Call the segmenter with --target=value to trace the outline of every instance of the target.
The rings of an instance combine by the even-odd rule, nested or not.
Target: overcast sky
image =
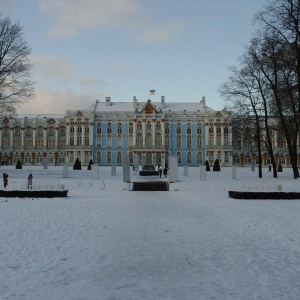
[[[65,113],[65,109],[83,109],[92,105],[96,99],[103,101],[109,95],[113,102],[131,101],[134,95],[139,101],[144,102],[149,98],[149,90],[156,90],[155,96],[151,96],[152,101],[160,101],[160,96],[164,95],[167,102],[199,102],[202,96],[206,96],[206,104],[213,109],[222,109],[224,102],[217,90],[228,77],[228,67],[237,64],[237,59],[243,52],[243,45],[247,44],[254,31],[252,20],[255,13],[260,10],[267,0],[111,0],[0,0],[0,11],[3,16],[8,16],[14,21],[19,21],[24,29],[24,38],[32,49],[31,60],[34,64],[33,79],[36,83],[36,98],[18,108],[18,113]]]

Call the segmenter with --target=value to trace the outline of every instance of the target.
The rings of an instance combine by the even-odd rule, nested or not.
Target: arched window
[[[96,156],[97,163],[101,163],[101,153],[99,150],[97,153],[97,158]]]
[[[161,123],[158,121],[156,124],[156,130],[160,131],[161,129]]]
[[[111,134],[112,133],[112,129],[111,126],[112,126],[111,122],[108,122],[107,125],[107,134]]]
[[[155,140],[155,145],[158,147],[162,146],[161,145],[161,134],[160,133],[156,133]]]
[[[149,131],[146,136],[146,146],[147,148],[151,148],[152,142],[152,135]]]
[[[187,148],[192,148],[192,139],[191,135],[187,135]]]
[[[25,138],[25,149],[30,150],[32,149],[33,145],[33,140],[32,136],[26,135]]]
[[[152,128],[151,123],[149,120],[146,125],[146,129],[147,131],[151,131],[152,130],[151,126]]]
[[[181,153],[179,152],[177,152],[178,162],[180,165],[181,161]]]
[[[107,139],[106,143],[107,147],[111,148],[112,146],[112,136],[111,135],[107,135]]]
[[[141,121],[138,121],[137,126],[137,130],[141,131],[142,129],[142,125]]]
[[[121,152],[118,152],[117,155],[117,162],[118,164],[122,164],[122,156]]]
[[[49,136],[47,139],[47,148],[50,149],[54,149],[55,145],[55,137],[53,136]]]
[[[202,164],[202,154],[203,153],[199,152],[197,154],[197,164]]]
[[[191,152],[188,152],[187,155],[187,162],[188,164],[192,163],[192,157]]]
[[[117,133],[119,134],[122,134],[122,123],[120,122],[119,121],[117,127],[118,125],[117,129]]]
[[[137,140],[136,141],[136,145],[139,147],[141,147],[143,143],[143,135],[140,133],[138,133],[136,138]]]
[[[36,141],[36,149],[43,149],[43,139],[44,141],[43,136],[37,136]]]
[[[97,134],[101,134],[102,133],[101,122],[98,122],[97,125]]]
[[[122,148],[122,135],[119,134],[117,137],[117,146],[118,148]]]
[[[178,149],[181,148],[181,137],[182,136],[178,135],[176,137],[176,146]]]
[[[203,136],[199,135],[197,137],[197,147],[200,148],[202,147],[202,137]]]
[[[111,153],[112,152],[108,152],[107,155],[107,163],[111,164],[110,163],[112,162]]]
[[[21,137],[18,135],[14,137],[14,148],[18,150],[22,149],[21,148]]]

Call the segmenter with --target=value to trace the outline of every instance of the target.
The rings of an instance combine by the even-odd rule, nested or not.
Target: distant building
[[[141,161],[148,165],[155,165],[161,163],[163,157],[167,158],[171,155],[177,155],[179,165],[199,166],[207,160],[212,164],[217,158],[221,165],[232,166],[232,125],[231,115],[225,111],[216,111],[206,106],[204,96],[198,103],[174,102],[167,103],[163,95],[160,103],[154,103],[150,100],[140,102],[134,96],[132,102],[112,102],[109,96],[102,102],[97,100],[91,109],[76,111],[67,109],[66,114],[56,115],[18,115],[8,118],[3,118],[0,130],[0,159],[1,163],[16,164],[19,158],[24,165],[43,165],[43,159],[47,158],[49,165],[61,165],[65,163],[73,164],[78,156],[83,165],[88,165],[91,158],[98,165],[122,164],[122,157],[127,154],[132,162],[133,155],[139,155]]]

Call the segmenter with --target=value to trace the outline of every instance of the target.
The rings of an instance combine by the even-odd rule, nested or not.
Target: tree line
[[[272,141],[274,137],[274,131],[284,136],[286,143],[295,180],[299,175],[297,163],[297,144],[299,144],[300,114],[300,0],[273,0],[266,3],[263,7],[253,18],[257,28],[238,61],[238,66],[229,67],[229,76],[225,83],[220,87],[220,93],[226,100],[226,108],[230,110],[242,128],[251,125],[254,130],[252,134],[257,141],[259,177],[262,178],[262,145],[268,150],[273,170],[273,176],[277,178],[277,172]]]

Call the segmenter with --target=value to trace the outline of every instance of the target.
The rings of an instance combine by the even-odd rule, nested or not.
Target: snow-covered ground
[[[224,168],[219,172],[208,172],[206,181],[200,181],[200,168],[189,168],[189,177],[184,176],[183,168],[179,168],[179,182],[171,184],[169,192],[130,192],[129,184],[122,181],[122,169],[117,167],[117,176],[111,176],[111,170],[107,167],[99,168],[100,179],[92,182],[89,170],[69,171],[69,178],[62,178],[62,167],[54,167],[44,170],[40,167],[33,168],[25,167],[21,170],[1,166],[0,171],[9,173],[9,189],[26,185],[26,178],[31,171],[35,185],[54,187],[63,184],[69,191],[68,198],[36,199],[0,198],[0,299],[74,300],[165,299],[300,299],[300,200],[236,200],[228,197],[228,190],[259,189],[271,190],[282,184],[282,191],[300,191],[300,181],[292,179],[292,169],[284,169],[277,180],[272,178],[272,173],[264,169],[262,179],[257,178],[257,171],[253,172],[248,168],[237,168],[237,180],[232,179],[231,168]]]

